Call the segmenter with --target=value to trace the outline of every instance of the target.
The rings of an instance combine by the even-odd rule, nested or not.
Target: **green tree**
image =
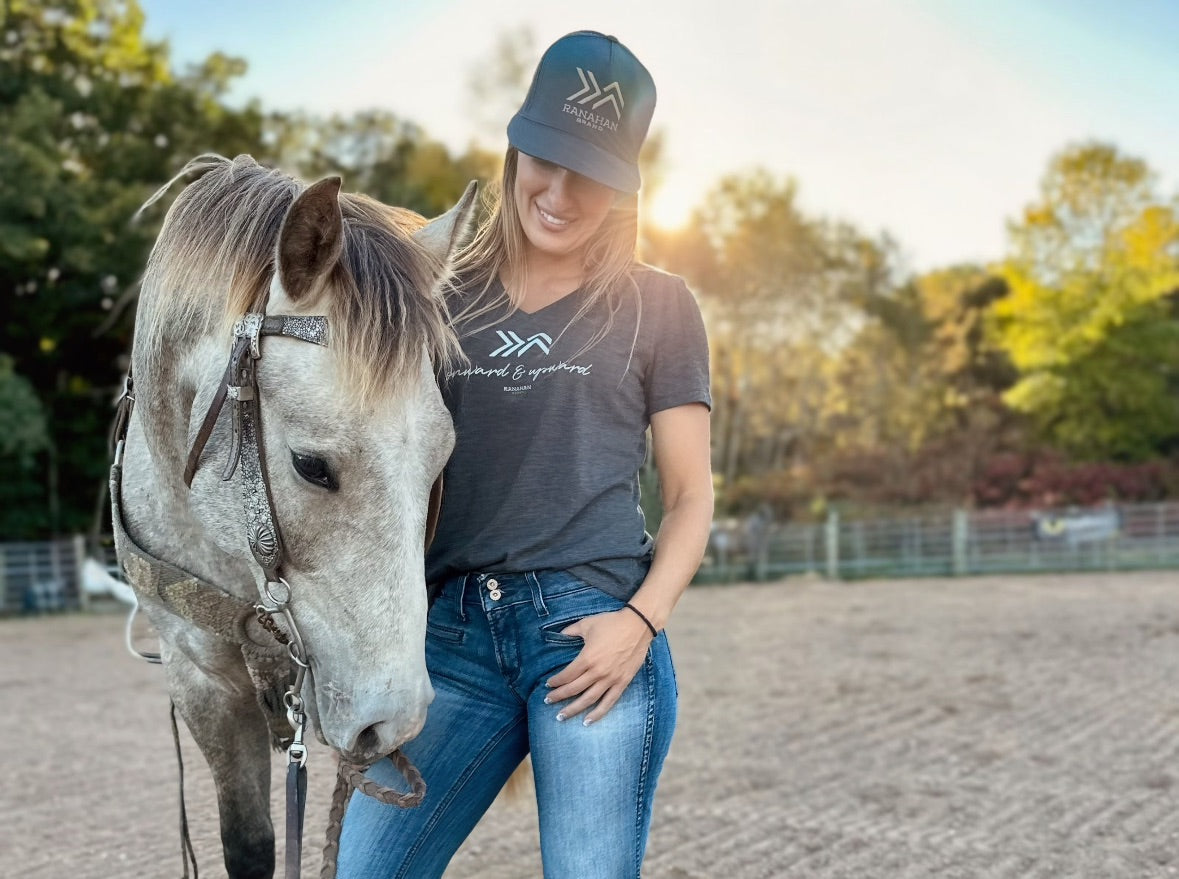
[[[130,335],[132,309],[117,313],[116,303],[131,298],[156,229],[157,216],[137,225],[130,222],[139,205],[190,157],[204,151],[261,153],[262,113],[256,106],[230,111],[219,102],[229,79],[244,69],[241,61],[216,54],[179,77],[170,71],[166,46],[143,39],[143,13],[134,0],[8,0],[0,43],[0,345],[35,390],[48,420],[49,444],[25,479],[48,489],[49,517],[32,531],[80,530],[88,526],[107,463],[106,430]]]
[[[1166,202],[1158,193],[1155,177],[1143,161],[1125,155],[1109,144],[1088,143],[1068,148],[1051,160],[1037,201],[1026,209],[1021,221],[1011,226],[1011,252],[1002,269],[1011,294],[996,305],[994,333],[1019,370],[1020,378],[1005,398],[1013,408],[1029,414],[1049,443],[1078,458],[1141,460],[1173,447],[1179,439],[1179,325],[1175,312],[1179,281],[1179,214],[1176,200]]]
[[[829,367],[834,376],[827,402],[825,431],[831,438],[832,455],[825,478],[829,494],[882,503],[966,503],[971,499],[975,483],[993,456],[1023,442],[1020,420],[1002,402],[1001,395],[1015,380],[1014,370],[1006,356],[989,338],[984,330],[995,303],[1007,296],[1006,283],[974,266],[959,266],[926,274],[864,300],[863,325],[851,342],[832,357]]]
[[[12,358],[0,353],[0,471],[5,475],[0,481],[0,535],[21,535],[35,533],[47,524],[48,509],[45,484],[39,479],[38,454],[48,451],[50,441],[45,413],[31,383],[14,372]]]

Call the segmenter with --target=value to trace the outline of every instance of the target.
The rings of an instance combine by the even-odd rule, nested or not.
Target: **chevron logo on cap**
[[[565,99],[569,101],[575,101],[582,105],[595,101],[590,108],[595,110],[606,103],[610,103],[615,110],[617,118],[621,119],[621,110],[625,105],[620,86],[617,80],[604,87],[600,87],[593,72],[584,70],[579,67],[576,69],[582,84],[582,88]]]

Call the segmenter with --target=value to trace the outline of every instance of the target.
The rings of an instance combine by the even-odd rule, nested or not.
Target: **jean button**
[[[489,591],[489,597],[494,601],[498,601],[502,596],[502,591],[498,589],[499,584],[497,580],[493,578],[486,581],[486,585]]]

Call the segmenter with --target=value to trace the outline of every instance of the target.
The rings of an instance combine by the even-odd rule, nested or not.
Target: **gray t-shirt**
[[[502,311],[477,319],[461,342],[470,362],[445,377],[444,397],[454,419],[458,440],[445,472],[444,495],[436,534],[426,559],[427,582],[435,583],[460,573],[564,570],[625,601],[637,590],[649,566],[654,547],[639,505],[638,473],[646,453],[646,432],[652,413],[693,402],[711,406],[707,340],[698,306],[682,279],[638,264],[633,273],[640,294],[626,293],[608,336],[582,351],[606,317],[603,303],[569,325],[587,296],[581,289],[532,314],[518,311],[495,323]]]

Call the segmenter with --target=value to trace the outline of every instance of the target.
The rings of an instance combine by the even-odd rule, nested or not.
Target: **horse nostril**
[[[377,725],[372,725],[363,730],[357,738],[355,748],[357,752],[372,754],[376,752],[380,744],[380,736],[376,728]]]

